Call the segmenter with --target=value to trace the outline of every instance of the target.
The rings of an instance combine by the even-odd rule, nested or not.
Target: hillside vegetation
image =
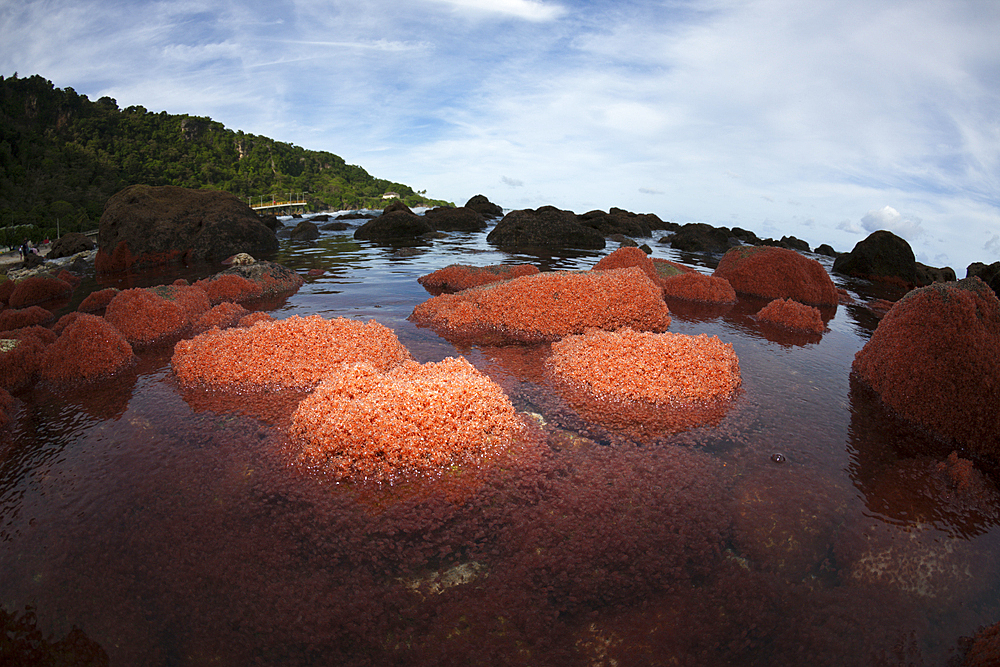
[[[374,177],[332,153],[309,150],[261,136],[230,130],[209,118],[151,112],[138,105],[119,109],[115,100],[105,96],[95,102],[69,88],[60,89],[39,75],[20,79],[16,74],[8,78],[0,77],[0,245],[15,245],[26,237],[36,241],[65,232],[96,229],[106,200],[120,189],[133,184],[166,185],[224,190],[248,200],[271,199],[272,195],[281,200],[304,193],[310,210],[383,207],[383,194],[394,191],[408,206],[445,204],[403,185]]]

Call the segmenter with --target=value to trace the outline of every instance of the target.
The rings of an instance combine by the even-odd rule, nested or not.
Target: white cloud
[[[841,230],[853,235],[860,234],[862,233],[862,230],[854,225],[851,221],[847,220],[843,220],[836,225],[836,229]]]
[[[430,0],[432,1],[452,6],[458,10],[472,10],[478,13],[490,13],[501,14],[531,21],[549,21],[562,17],[566,12],[565,8],[559,5],[531,0]]]
[[[907,240],[915,239],[924,233],[919,219],[904,218],[897,210],[890,206],[884,206],[883,208],[870,211],[860,219],[864,229],[870,232],[881,230],[888,230]]]
[[[995,257],[1000,257],[1000,235],[993,234],[991,238],[987,241],[982,248]]]
[[[523,187],[524,184],[523,181],[505,176],[501,177],[501,181],[505,184],[511,187]]]

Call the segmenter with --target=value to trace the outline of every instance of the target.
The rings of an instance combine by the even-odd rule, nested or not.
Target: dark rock
[[[690,223],[684,225],[670,237],[666,240],[672,248],[688,252],[725,253],[731,246],[730,240],[732,236],[729,230],[725,228],[717,228],[704,223]]]
[[[334,221],[323,225],[321,229],[325,231],[343,231],[349,229],[350,225],[347,223],[338,221]]]
[[[608,240],[619,243],[620,247],[638,247],[638,243],[632,239],[624,235],[620,234],[612,234],[608,236]]]
[[[389,213],[398,212],[403,212],[412,215],[417,215],[399,199],[395,199],[381,211],[383,216]]]
[[[407,207],[406,211],[399,210],[391,211],[365,223],[354,232],[354,239],[380,240],[414,238],[435,231],[433,226],[426,217],[414,215]]]
[[[876,280],[895,282],[901,282],[908,286],[915,285],[917,281],[916,262],[911,248],[905,240],[888,231],[882,230],[873,233],[857,244],[851,252],[840,256],[834,262],[833,271],[842,274]]]
[[[735,227],[730,230],[730,234],[734,237],[745,243],[753,245],[758,244],[760,240],[754,232],[737,227]]]
[[[436,207],[426,211],[425,216],[436,229],[442,231],[480,231],[486,227],[486,221],[483,215],[474,209],[466,207],[453,208],[449,207]]]
[[[375,218],[379,214],[369,213],[364,213],[357,211],[353,211],[338,216],[338,220],[364,219],[371,219]]]
[[[967,277],[978,277],[984,282],[1000,297],[1000,262],[995,262],[988,266],[979,262],[977,262],[970,265],[967,269]]]
[[[275,231],[284,226],[282,222],[274,214],[258,214],[262,223],[267,227],[273,231]]]
[[[278,243],[274,233],[242,199],[228,193],[211,190],[197,190],[171,186],[154,187],[135,184],[119,192],[107,201],[99,226],[99,246],[94,266],[97,272],[111,272],[167,264],[174,261],[216,261],[243,252],[259,257],[278,250]]]
[[[487,241],[502,248],[529,248],[533,247],[548,248],[558,247],[563,248],[602,249],[606,246],[604,236],[596,230],[581,224],[574,212],[561,210],[551,206],[544,206],[535,210],[525,209],[512,211],[505,216],[487,236]]]
[[[794,250],[805,252],[811,252],[808,243],[793,236],[783,236],[780,241],[781,246]]]
[[[939,282],[955,282],[957,278],[954,270],[950,267],[937,268],[928,266],[918,262],[916,263],[917,285],[923,287]]]
[[[502,207],[491,202],[483,195],[479,194],[472,197],[465,205],[465,207],[476,211],[485,218],[491,218],[504,216]]]
[[[651,236],[652,230],[646,215],[639,215],[616,208],[612,208],[608,214],[601,211],[591,211],[579,216],[581,223],[586,226],[598,230],[604,236],[615,234],[630,236],[646,237]]]
[[[306,241],[318,239],[320,235],[318,226],[314,223],[308,220],[301,220],[291,232],[289,239],[300,241]]]
[[[310,220],[315,223],[324,222],[328,222],[331,216],[327,214],[320,214],[311,217]]]
[[[51,244],[50,250],[47,254],[47,259],[55,259],[65,257],[70,257],[81,252],[86,252],[94,249],[95,243],[88,237],[82,234],[75,232],[69,232]]]
[[[33,252],[27,253],[22,261],[21,268],[26,269],[35,268],[44,264],[45,260],[43,257]]]
[[[827,244],[822,244],[813,251],[817,254],[835,258],[840,255],[829,245]]]

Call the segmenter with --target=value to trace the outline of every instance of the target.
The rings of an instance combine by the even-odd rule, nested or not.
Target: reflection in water
[[[321,268],[293,297],[264,307],[277,319],[315,314],[374,320],[392,329],[418,362],[462,356],[501,386],[530,425],[523,440],[490,466],[413,479],[393,487],[346,484],[297,464],[286,430],[301,393],[228,394],[181,388],[170,373],[170,349],[144,351],[135,370],[91,391],[24,390],[0,439],[0,615],[33,606],[39,632],[58,641],[78,628],[116,664],[169,665],[426,665],[449,664],[944,665],[959,638],[999,619],[997,487],[971,462],[898,420],[850,378],[851,361],[877,323],[852,306],[831,312],[823,336],[802,341],[767,332],[751,317],[764,305],[744,299],[718,312],[672,303],[671,333],[717,336],[737,352],[743,383],[734,404],[707,423],[676,433],[667,413],[609,416],[608,406],[582,407],[562,395],[543,369],[551,345],[499,346],[455,345],[407,320],[428,295],[416,279],[452,263],[531,263],[543,270],[588,268],[609,251],[534,255],[498,252],[484,242],[486,233],[457,233],[417,244],[415,255],[353,239],[350,231],[324,233],[317,242],[284,242],[275,260],[301,272]],[[219,267],[197,266],[112,280],[119,287],[203,278]],[[834,278],[860,302],[887,297],[880,287]],[[684,257],[657,244],[654,255],[711,269],[710,256]],[[108,282],[86,278],[68,307]]]

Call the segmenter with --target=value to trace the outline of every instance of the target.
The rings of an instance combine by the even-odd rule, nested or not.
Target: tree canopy
[[[13,245],[26,236],[36,241],[59,232],[95,229],[108,197],[131,184],[168,185],[223,190],[249,200],[257,197],[285,199],[287,195],[304,193],[310,210],[384,207],[383,194],[394,191],[409,206],[449,204],[428,198],[406,185],[376,178],[330,152],[314,151],[261,136],[231,130],[206,117],[151,112],[139,105],[120,109],[114,99],[105,96],[95,102],[69,88],[59,89],[43,77],[18,78],[16,72],[11,78],[0,77],[0,235],[0,244]],[[16,241],[5,238],[17,228]]]

